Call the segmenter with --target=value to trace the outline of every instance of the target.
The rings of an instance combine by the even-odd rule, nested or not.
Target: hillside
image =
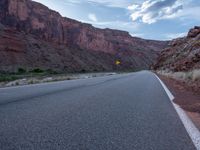
[[[200,68],[200,27],[198,26],[196,26],[187,33],[189,34],[185,37],[176,39],[170,42],[169,47],[162,51],[160,56],[159,57],[157,62],[154,67],[154,69],[159,70],[168,70],[177,72],[184,71],[189,71]]]

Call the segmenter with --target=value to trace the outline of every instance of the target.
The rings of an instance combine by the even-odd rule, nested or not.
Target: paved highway
[[[156,77],[151,72],[143,71],[136,73],[124,74],[102,77],[58,82],[7,88],[0,89],[0,150],[196,150],[177,114],[164,90]]]

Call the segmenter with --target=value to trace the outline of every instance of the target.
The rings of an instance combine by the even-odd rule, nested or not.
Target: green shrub
[[[37,69],[34,69],[30,72],[35,73],[43,73],[45,71],[39,68],[35,68]]]
[[[87,70],[83,69],[79,72],[82,73],[86,73],[86,71]]]
[[[34,81],[32,79],[30,82],[29,80],[29,84],[34,84]]]
[[[0,75],[0,82],[13,81],[19,79],[15,76],[9,75]]]
[[[22,68],[18,68],[18,73],[21,74],[26,73],[26,70]]]

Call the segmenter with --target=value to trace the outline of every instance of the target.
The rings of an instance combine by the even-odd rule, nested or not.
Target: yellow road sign
[[[118,60],[116,60],[115,64],[118,65],[120,65],[122,63]]]

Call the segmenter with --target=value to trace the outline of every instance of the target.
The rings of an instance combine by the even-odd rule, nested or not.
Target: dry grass
[[[192,73],[192,79],[193,81],[200,80],[200,70],[194,70]]]
[[[196,69],[191,71],[185,72],[173,72],[166,70],[157,71],[158,74],[164,75],[168,77],[170,77],[176,79],[186,80],[195,81],[200,81],[200,69]]]

